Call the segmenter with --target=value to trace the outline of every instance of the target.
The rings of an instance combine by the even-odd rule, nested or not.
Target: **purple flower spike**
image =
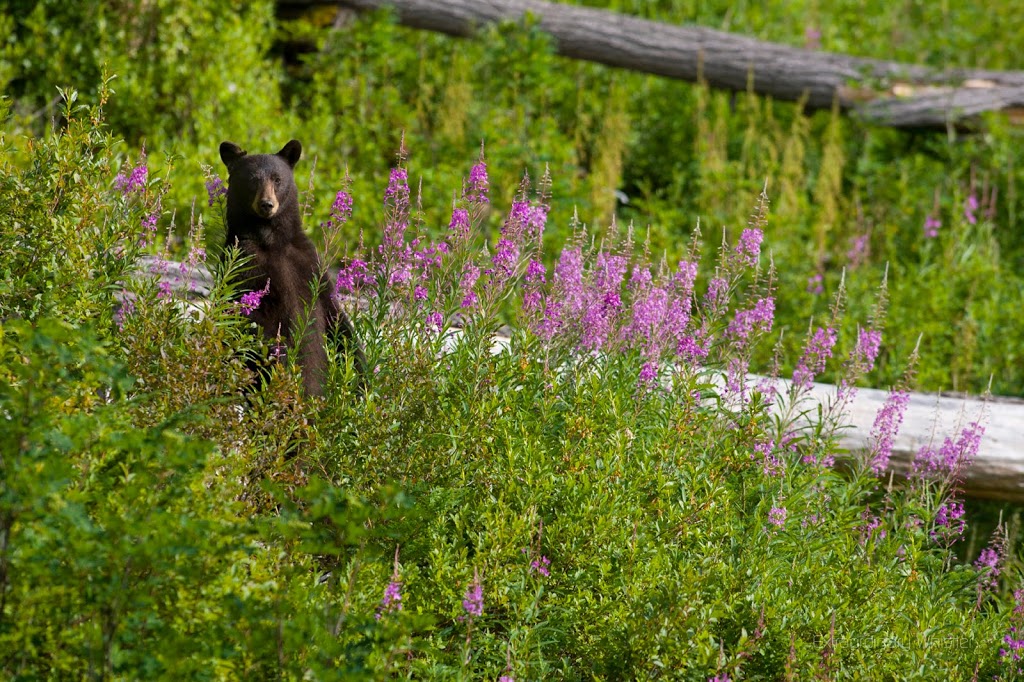
[[[205,183],[208,194],[208,205],[212,207],[222,197],[226,196],[227,192],[227,188],[224,184],[223,180],[215,174],[210,180]]]
[[[389,180],[389,184],[385,194],[385,202],[391,202],[395,207],[400,209],[408,207],[409,203],[409,197],[408,174],[405,168],[398,167],[391,170]]]
[[[979,204],[977,197],[972,193],[966,198],[964,208],[964,217],[967,222],[972,225],[976,224],[977,221],[976,212],[978,210]]]
[[[240,307],[242,314],[249,316],[259,307],[264,296],[269,292],[270,280],[268,279],[263,290],[250,291],[242,295],[240,302]]]
[[[336,283],[336,292],[340,295],[353,294],[358,292],[364,285],[373,283],[374,279],[370,272],[369,264],[365,261],[360,259],[352,259],[348,265],[342,267],[339,271]]]
[[[760,299],[752,309],[738,311],[726,331],[727,336],[740,343],[744,343],[749,340],[751,333],[756,331],[766,333],[771,331],[773,324],[775,307],[773,296]]]
[[[443,313],[436,311],[427,315],[425,321],[427,331],[431,333],[440,333],[443,327]]]
[[[793,374],[793,384],[798,387],[806,389],[810,388],[814,378],[824,370],[827,360],[832,357],[832,350],[836,342],[836,331],[830,327],[825,329],[818,327],[805,348],[804,354]]]
[[[403,609],[401,591],[402,583],[394,578],[387,586],[380,604],[377,608],[375,619],[379,621],[385,613],[400,611]]]
[[[479,578],[479,574],[475,572],[473,581],[467,588],[462,605],[465,612],[470,619],[481,616],[483,612],[483,600],[482,585]]]
[[[478,204],[487,204],[489,187],[488,176],[485,162],[482,160],[473,166],[470,172],[467,189],[464,195],[466,200],[471,203]]]
[[[344,191],[339,191],[332,206],[331,218],[339,224],[344,224],[351,216],[353,208],[353,201],[350,195]]]
[[[750,267],[756,266],[760,252],[761,245],[763,238],[763,232],[757,228],[746,228],[742,233],[739,241],[736,246],[735,251],[741,262]]]
[[[116,188],[124,194],[127,195],[132,193],[144,191],[148,177],[148,170],[145,163],[144,155],[140,164],[127,173],[123,172],[118,174],[115,178],[114,183]]]
[[[536,559],[531,562],[531,570],[534,570],[545,577],[550,577],[550,572],[549,568],[551,561],[545,556],[541,556],[540,559]]]
[[[658,365],[654,362],[644,362],[639,373],[638,382],[642,388],[651,388],[657,384],[658,376]]]
[[[467,209],[455,208],[453,212],[449,227],[455,241],[464,241],[468,238],[470,231],[470,221]]]
[[[887,468],[896,436],[902,423],[905,412],[909,403],[909,393],[904,390],[893,390],[888,396],[883,406],[876,415],[871,432],[871,446],[869,455],[872,469],[875,473],[880,473]]]
[[[460,288],[463,298],[460,304],[462,308],[471,308],[477,303],[478,297],[474,289],[477,281],[480,275],[480,268],[472,264],[467,264],[460,280]]]

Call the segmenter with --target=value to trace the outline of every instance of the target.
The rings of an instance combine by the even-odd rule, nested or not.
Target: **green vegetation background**
[[[849,296],[837,356],[845,355],[888,267],[890,302],[883,354],[868,381],[884,388],[897,382],[920,336],[919,387],[1024,395],[1019,133],[994,117],[975,135],[894,132],[825,112],[560,59],[532,26],[496,26],[467,41],[402,29],[386,13],[358,16],[321,8],[299,20],[276,18],[271,2],[13,0],[0,6],[0,79],[5,95],[0,184],[0,319],[0,533],[0,670],[12,677],[213,679],[556,678],[791,679],[1013,679],[1017,665],[1000,651],[1023,624],[1014,521],[995,535],[1004,553],[999,582],[974,561],[996,521],[972,525],[960,546],[945,486],[888,488],[863,469],[837,471],[804,463],[832,454],[830,438],[802,433],[782,476],[767,475],[750,455],[773,426],[757,406],[737,414],[695,408],[690,388],[654,401],[637,400],[634,358],[612,358],[601,373],[541,372],[527,352],[490,357],[484,342],[441,363],[410,341],[375,382],[386,402],[352,396],[350,367],[334,366],[329,400],[314,413],[282,372],[261,395],[241,399],[247,380],[237,349],[252,342],[220,283],[205,316],[187,321],[142,283],[136,313],[115,325],[112,303],[131,263],[124,238],[157,204],[171,254],[186,259],[196,215],[206,216],[205,177],[221,170],[216,146],[227,138],[253,151],[274,151],[296,136],[307,150],[300,169],[316,168],[312,232],[348,174],[357,206],[345,229],[349,249],[378,242],[382,191],[404,136],[414,193],[422,179],[422,232],[441,235],[466,171],[485,144],[494,206],[483,227],[493,237],[524,173],[553,177],[546,259],[570,236],[575,213],[598,239],[630,221],[655,251],[681,257],[698,222],[708,242],[735,241],[767,180],[771,205],[765,237],[779,275],[777,320],[792,364],[811,317],[825,318],[845,268]],[[670,21],[694,22],[798,45],[952,67],[1017,68],[1024,20],[1011,4],[973,8],[955,3],[689,3],[636,1],[589,3]],[[136,165],[144,148],[151,177],[143,200],[113,191],[112,176]],[[476,621],[460,603],[482,578],[485,607]],[[386,585],[401,581],[405,610],[382,610]],[[220,252],[217,220],[206,220],[208,252]],[[77,89],[77,102],[67,107],[56,86]],[[926,219],[942,222],[935,237],[925,235]],[[530,565],[551,558],[549,577]]]
[[[399,28],[386,13],[359,16],[322,7],[297,21],[275,19],[273,2],[11,2],[1,21],[0,80],[23,130],[40,131],[59,113],[56,84],[76,87],[88,102],[105,76],[116,76],[105,114],[113,132],[129,141],[124,154],[148,147],[151,167],[172,166],[164,221],[185,214],[202,188],[204,164],[222,173],[216,147],[227,138],[252,151],[275,151],[293,136],[305,143],[306,172],[316,163],[320,218],[326,218],[335,184],[348,172],[356,197],[377,192],[404,135],[413,183],[422,182],[426,232],[440,232],[467,160],[485,143],[501,207],[507,206],[523,171],[536,178],[548,167],[554,180],[551,253],[556,253],[574,211],[599,235],[615,219],[651,236],[653,248],[677,256],[698,220],[705,236],[737,232],[765,181],[772,204],[767,235],[786,297],[776,315],[792,360],[811,316],[822,316],[846,268],[853,320],[866,311],[887,265],[891,297],[887,348],[871,381],[882,388],[894,383],[910,350],[921,337],[920,388],[982,392],[991,382],[994,394],[1024,396],[1024,317],[1017,313],[1024,294],[1019,132],[993,117],[979,134],[907,133],[872,127],[826,112],[802,113],[799,107],[554,57],[548,39],[528,26],[493,27],[472,41]],[[860,2],[636,2],[587,3],[662,20],[697,23],[796,45],[946,67],[1019,68],[1024,18],[1007,8],[956,3],[881,3],[869,10]],[[375,244],[376,206],[358,205],[347,236]],[[924,224],[929,215],[942,221],[937,238],[926,238]],[[973,225],[964,215],[971,196],[980,202]],[[861,237],[860,256],[850,253]]]

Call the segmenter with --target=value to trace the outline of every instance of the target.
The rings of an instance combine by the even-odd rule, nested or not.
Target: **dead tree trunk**
[[[279,0],[279,6],[291,8],[330,4],[361,11],[393,7],[401,24],[457,36],[471,36],[479,26],[502,21],[519,21],[528,14],[536,17],[540,28],[552,37],[559,55],[692,82],[702,79],[713,87],[738,91],[748,90],[788,101],[804,100],[809,108],[830,108],[834,103],[874,123],[903,128],[942,128],[969,123],[980,113],[1001,110],[1015,120],[1024,120],[1024,72],[963,69],[939,71],[917,65],[801,49],[701,27],[665,24],[605,10],[533,0]]]

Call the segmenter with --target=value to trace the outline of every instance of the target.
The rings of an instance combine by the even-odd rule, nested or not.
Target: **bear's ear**
[[[298,140],[292,139],[276,154],[285,159],[289,166],[294,167],[300,158],[301,156],[302,148],[301,144]]]
[[[229,141],[225,141],[221,143],[219,150],[221,158],[226,167],[230,170],[231,166],[239,159],[245,156],[247,152],[237,145]]]

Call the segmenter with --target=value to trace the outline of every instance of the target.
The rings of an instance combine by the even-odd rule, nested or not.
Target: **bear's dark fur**
[[[220,146],[220,155],[229,173],[227,200],[227,247],[237,246],[248,259],[239,284],[240,293],[264,290],[269,285],[257,308],[250,313],[250,318],[258,324],[268,340],[280,339],[289,349],[297,348],[305,392],[309,395],[322,395],[328,362],[325,344],[327,339],[338,337],[356,356],[357,367],[362,371],[365,361],[352,324],[333,298],[315,246],[302,229],[297,190],[293,170],[301,155],[301,143],[292,139],[276,154],[248,154],[234,143],[225,141]],[[308,312],[309,316],[304,337],[298,342],[292,337]]]

